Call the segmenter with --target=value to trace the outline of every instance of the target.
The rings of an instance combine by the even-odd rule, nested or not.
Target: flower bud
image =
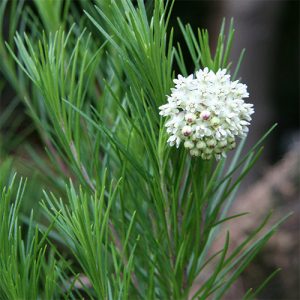
[[[213,150],[209,148],[205,148],[204,151],[205,154],[210,154],[214,151]]]
[[[206,148],[206,143],[204,141],[201,141],[197,142],[196,146],[198,149],[202,149]]]
[[[190,126],[184,126],[182,129],[182,134],[185,136],[190,136],[192,132],[192,127]]]
[[[229,144],[229,149],[231,150],[235,148],[236,147],[236,143],[234,142],[233,142]]]
[[[205,160],[209,160],[213,157],[209,154],[202,153],[201,156],[202,159]]]
[[[217,155],[220,155],[223,151],[223,150],[219,148],[215,148],[214,151]]]
[[[233,137],[228,137],[227,140],[229,144],[230,142],[230,144],[234,142],[235,142],[235,138]]]
[[[217,142],[215,139],[210,139],[206,141],[207,146],[211,148],[214,148],[216,146]]]
[[[184,143],[184,147],[190,149],[194,148],[194,143],[192,141],[188,140],[187,139]]]
[[[227,141],[226,140],[222,140],[218,142],[218,146],[221,148],[225,148],[227,145]]]
[[[217,117],[213,117],[210,122],[212,126],[216,126],[220,124],[220,119]]]
[[[195,148],[190,150],[190,154],[193,156],[200,156],[200,151],[197,149]]]
[[[192,123],[195,122],[196,118],[196,115],[192,113],[189,113],[185,115],[185,119],[188,123]]]
[[[200,113],[200,118],[204,120],[208,120],[209,119],[211,114],[210,113],[209,111],[205,110]]]

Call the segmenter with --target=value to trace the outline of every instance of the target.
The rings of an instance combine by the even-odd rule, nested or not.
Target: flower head
[[[236,144],[236,137],[242,137],[246,135],[251,120],[251,116],[254,112],[253,105],[244,102],[243,98],[249,97],[247,90],[247,86],[237,81],[231,81],[226,69],[221,69],[216,73],[206,68],[196,72],[195,76],[191,75],[186,78],[180,75],[174,81],[175,85],[170,96],[168,96],[168,102],[160,107],[160,115],[167,117],[169,118],[165,125],[170,136],[168,140],[169,145],[179,147],[182,141],[185,148],[188,149],[192,156],[199,156],[203,159],[210,159],[214,157],[219,160],[222,156],[226,156],[226,152],[234,148]]]

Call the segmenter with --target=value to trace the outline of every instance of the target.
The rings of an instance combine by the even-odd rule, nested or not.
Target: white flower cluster
[[[165,116],[169,118],[165,125],[170,136],[168,140],[169,145],[179,147],[182,141],[185,148],[187,148],[192,156],[199,156],[203,159],[208,160],[214,157],[218,159],[226,156],[226,152],[234,148],[236,144],[235,140],[236,136],[243,137],[248,131],[248,126],[251,120],[251,116],[254,112],[253,105],[244,102],[243,98],[249,97],[247,90],[247,86],[237,81],[231,81],[226,69],[221,69],[216,73],[206,68],[196,72],[195,76],[191,75],[186,78],[180,75],[174,80],[175,86],[172,90],[171,96],[168,97],[168,103],[164,105],[160,106],[160,115]]]

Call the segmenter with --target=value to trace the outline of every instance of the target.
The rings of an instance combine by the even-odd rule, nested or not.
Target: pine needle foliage
[[[225,236],[223,247],[213,254],[210,248],[223,224],[237,217],[242,223],[244,212],[236,215],[227,215],[239,186],[260,156],[263,143],[274,126],[246,153],[242,155],[245,139],[240,142],[232,159],[224,158],[217,162],[191,158],[184,149],[172,149],[168,146],[164,120],[159,115],[158,107],[164,103],[173,85],[174,69],[177,65],[182,75],[187,76],[186,60],[180,46],[173,41],[173,32],[169,23],[174,1],[154,1],[146,6],[143,0],[96,1],[94,6],[90,1],[41,1],[35,0],[36,13],[23,2],[12,1],[10,7],[12,28],[18,28],[19,33],[11,32],[6,43],[0,35],[0,49],[2,73],[14,89],[19,100],[23,101],[48,154],[47,159],[29,147],[28,152],[48,182],[36,214],[24,215],[20,205],[25,186],[21,179],[13,200],[16,178],[9,181],[10,175],[0,176],[2,191],[0,203],[1,222],[0,235],[2,242],[0,248],[0,299],[221,299],[259,251],[267,242],[283,220],[269,226],[270,213],[248,237],[231,251],[229,233]],[[229,59],[234,33],[232,20],[227,30],[225,20],[221,26],[215,53],[211,51],[208,32],[204,30],[193,31],[190,25],[185,25],[178,21],[196,71],[205,67],[215,71],[226,67],[235,79],[245,51],[233,68]],[[275,274],[271,274],[257,290],[249,290],[243,299],[252,299]],[[8,1],[3,1],[0,8],[0,25],[8,8]],[[8,162],[2,166],[7,170]],[[8,180],[8,188],[3,187]]]
[[[40,237],[38,228],[33,225],[33,216],[31,215],[29,224],[26,234],[22,231],[26,230],[20,226],[20,207],[25,188],[25,182],[21,179],[16,189],[15,201],[12,201],[12,196],[14,189],[16,180],[14,175],[11,181],[8,188],[3,188],[0,200],[0,212],[2,216],[0,234],[1,239],[0,254],[0,264],[1,268],[0,277],[1,281],[0,286],[0,295],[1,299],[37,299],[42,296],[45,299],[51,299],[56,298],[59,294],[55,291],[59,289],[58,280],[58,271],[55,267],[55,261],[49,252],[49,258],[46,258],[46,251],[45,236]]]

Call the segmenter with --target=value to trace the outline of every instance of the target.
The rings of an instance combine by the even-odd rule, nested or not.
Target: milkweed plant
[[[270,238],[283,220],[270,224],[270,214],[240,243],[231,245],[231,234],[220,229],[236,217],[242,222],[245,211],[232,216],[229,210],[241,183],[261,154],[263,143],[273,127],[247,151],[243,150],[254,111],[246,84],[237,77],[244,51],[237,62],[229,62],[234,33],[233,23],[222,23],[215,50],[211,49],[207,30],[195,30],[177,20],[186,45],[175,42],[169,23],[174,1],[110,0],[84,1],[35,0],[31,2],[3,0],[0,5],[0,61],[1,73],[16,95],[7,109],[0,114],[0,128],[10,123],[13,132],[1,137],[0,182],[0,296],[0,300],[68,299],[222,299],[252,260]],[[33,121],[30,129],[13,126],[17,120],[15,107],[21,102],[25,106],[27,116]],[[275,274],[277,269],[261,285],[245,291],[244,299],[253,299]],[[18,144],[21,149],[21,159],[14,158],[11,154]],[[24,137],[33,131],[40,138],[38,143]],[[222,240],[221,248],[212,247],[217,238]],[[4,36],[4,24],[9,24],[8,33]],[[187,61],[193,61],[192,70],[187,67]]]

